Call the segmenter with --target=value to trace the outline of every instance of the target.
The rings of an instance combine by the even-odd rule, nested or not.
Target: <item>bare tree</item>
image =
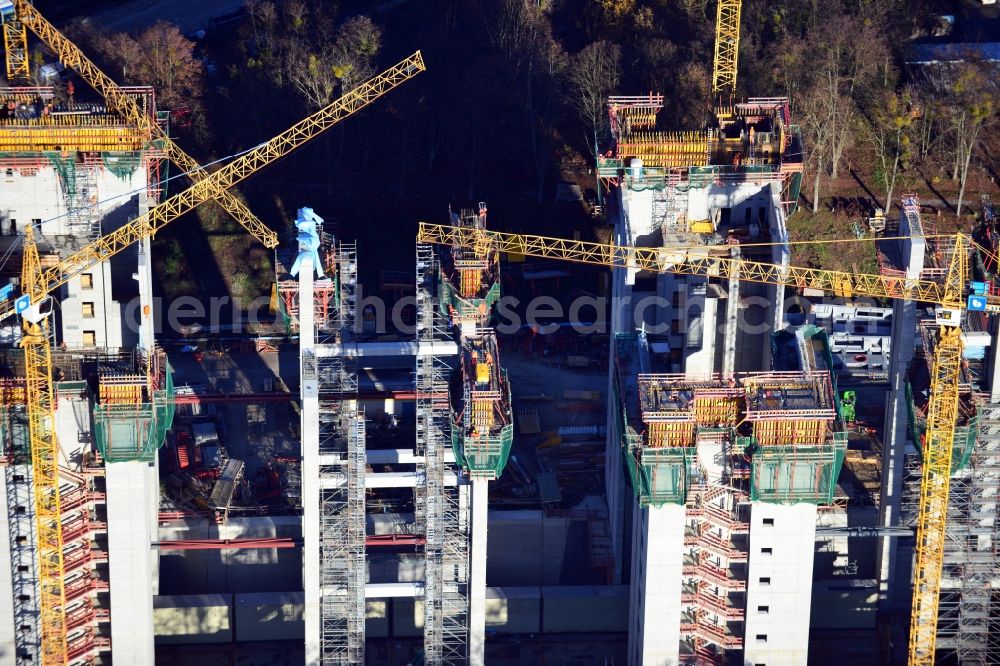
[[[831,119],[831,108],[826,104],[826,92],[812,90],[806,92],[800,99],[799,113],[803,135],[804,156],[806,165],[812,167],[814,172],[812,209],[813,213],[818,212],[821,187],[821,179],[824,174],[827,163],[826,159],[833,130]]]
[[[501,57],[501,70],[507,94],[513,106],[523,112],[524,131],[520,133],[531,156],[535,172],[538,202],[542,202],[545,181],[552,164],[552,142],[556,124],[553,116],[557,111],[568,64],[567,56],[553,36],[549,18],[544,7],[524,0],[504,0],[495,11],[487,12],[484,16],[488,40]]]
[[[194,53],[195,44],[183,36],[176,25],[160,21],[135,36],[119,33],[96,38],[95,47],[121,71],[123,80],[127,83],[152,85],[156,91],[160,105],[169,109],[199,106],[204,82],[204,67]]]
[[[879,67],[887,57],[888,49],[874,22],[857,16],[843,15],[838,20],[821,22],[811,31],[805,40],[813,47],[803,52],[806,59],[800,66],[807,76],[814,79],[812,94],[821,95],[828,107],[824,112],[827,124],[830,176],[837,179],[844,151],[853,142],[857,116],[857,100],[868,94],[876,82]]]
[[[971,159],[979,146],[983,130],[995,123],[996,118],[993,96],[995,92],[992,80],[990,64],[971,59],[953,65],[949,79],[948,94],[942,101],[942,118],[946,130],[952,138],[954,160],[953,179],[959,180],[959,191],[956,214],[961,217],[964,197]]]
[[[569,78],[572,94],[572,102],[580,119],[587,124],[587,140],[593,156],[597,156],[599,138],[604,138],[607,126],[606,102],[608,95],[617,88],[621,74],[620,62],[621,50],[619,46],[605,41],[598,41],[588,45],[575,56],[569,72]]]
[[[897,93],[888,91],[877,97],[873,105],[870,118],[861,123],[862,134],[878,160],[879,168],[878,178],[882,181],[885,192],[885,210],[891,209],[893,192],[901,169],[905,169],[912,156],[913,150],[910,134],[913,123],[913,112],[909,91],[904,91]]]

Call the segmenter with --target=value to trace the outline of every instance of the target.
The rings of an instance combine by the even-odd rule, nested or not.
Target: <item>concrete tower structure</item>
[[[155,347],[149,242],[69,279],[54,296],[53,366],[56,380],[56,435],[59,442],[67,648],[71,663],[90,663],[98,657],[139,664],[153,662],[153,599],[157,586],[157,553],[151,546],[156,540],[159,482],[155,456],[172,418],[172,389],[166,357]],[[145,211],[157,201],[160,155],[140,129],[119,121],[102,106],[60,101],[53,88],[11,88],[0,94],[5,107],[16,109],[0,141],[3,202],[0,206],[0,239],[6,251],[3,274],[18,282],[24,227],[33,225],[44,269]],[[0,532],[0,550],[11,555],[0,576],[4,623],[0,628],[1,660],[39,660],[38,572],[24,398],[23,380],[6,378],[2,404],[3,488],[8,528]],[[5,332],[4,376],[17,378],[24,375],[18,327],[13,321]],[[129,90],[133,98],[156,119],[151,88]]]

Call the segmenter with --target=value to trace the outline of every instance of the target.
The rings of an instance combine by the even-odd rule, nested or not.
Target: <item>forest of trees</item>
[[[248,0],[246,15],[193,42],[163,22],[134,35],[104,34],[91,26],[73,25],[70,32],[124,82],[156,85],[161,106],[174,109],[180,140],[207,161],[256,144],[325,104],[370,75],[420,47],[429,71],[343,125],[284,167],[273,179],[310,185],[340,208],[352,197],[398,202],[385,215],[419,216],[455,201],[502,200],[537,206],[551,200],[555,182],[569,179],[588,185],[594,151],[607,149],[606,95],[662,91],[667,97],[660,121],[669,129],[703,128],[712,104],[710,87],[716,4],[711,0],[432,0],[374,3]],[[917,77],[903,69],[903,48],[935,22],[930,0],[743,0],[738,96],[788,96],[804,137],[807,175],[803,209],[816,211],[837,197],[864,194],[869,206],[890,206],[906,188],[931,188],[952,211],[971,198],[969,182],[988,182],[992,171],[995,69],[972,56],[933,75]]]
[[[715,3],[705,0],[440,0],[383,4],[388,9],[368,15],[354,13],[370,3],[248,0],[245,21],[197,47],[165,22],[134,35],[90,33],[85,37],[126,83],[154,83],[165,108],[197,110],[197,138],[223,153],[322,106],[412,47],[424,49],[430,73],[419,85],[354,123],[357,127],[327,142],[325,156],[331,175],[347,161],[364,170],[377,162],[386,186],[410,193],[440,179],[461,183],[467,195],[509,187],[533,191],[540,202],[553,181],[587,168],[596,148],[608,140],[604,100],[610,92],[664,91],[668,101],[662,117],[674,129],[703,127],[711,104],[710,85]],[[971,168],[980,158],[985,129],[995,120],[990,67],[973,59],[953,69],[945,85],[907,79],[902,70],[901,49],[934,19],[930,8],[912,0],[745,0],[743,9],[739,96],[788,96],[803,131],[812,186],[806,193],[815,208],[849,163],[858,165],[878,188],[882,205],[915,177],[915,164],[928,174],[941,172],[958,183],[960,200]],[[240,115],[250,122],[227,122]]]

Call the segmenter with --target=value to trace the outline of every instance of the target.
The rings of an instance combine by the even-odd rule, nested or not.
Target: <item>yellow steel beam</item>
[[[26,396],[36,518],[42,664],[46,666],[67,663],[65,599],[62,532],[58,464],[59,449],[54,430],[54,403],[47,318],[33,324],[25,318],[22,344],[25,355]],[[22,288],[40,301],[44,298],[41,283],[41,265],[31,226],[25,228]]]
[[[489,242],[493,250],[545,258],[606,266],[708,277],[731,278],[760,283],[819,289],[841,296],[862,296],[909,299],[942,305],[951,308],[963,308],[961,291],[955,292],[933,281],[780,265],[717,255],[718,250],[726,251],[725,246],[696,248],[640,247],[623,246],[530,235],[523,235],[420,222],[417,238],[418,242],[472,247]]]
[[[12,83],[22,83],[28,80],[30,75],[29,64],[27,56],[27,36],[24,24],[15,17],[11,16],[3,21],[3,30],[7,80]]]
[[[130,96],[126,94],[67,38],[53,26],[26,0],[14,0],[17,15],[21,22],[29,28],[46,44],[56,52],[61,62],[75,71],[106,99],[108,105],[119,113],[146,136],[160,141],[168,159],[189,175],[193,182],[205,181],[208,174],[197,162],[172,141],[148,113],[144,113]],[[269,248],[277,247],[278,236],[261,221],[237,198],[225,189],[209,185],[212,197],[249,232]]]
[[[75,276],[108,259],[135,242],[151,236],[175,219],[213,197],[218,188],[228,188],[282,157],[425,70],[422,54],[418,51],[389,69],[375,76],[320,110],[253,150],[237,158],[186,190],[166,200],[143,215],[102,237],[61,261],[58,265],[42,271],[38,291],[30,293],[32,303],[36,303]],[[13,312],[13,306],[8,300],[0,311],[0,320]]]
[[[718,0],[713,71],[713,93],[735,92],[737,77],[739,39],[741,8],[741,0]]]
[[[959,415],[959,388],[962,353],[961,329],[955,327],[942,327],[935,350],[931,373],[930,397],[922,456],[922,476],[917,524],[916,551],[908,663],[912,666],[934,666],[939,602],[947,521],[948,500],[956,423]],[[962,238],[958,236],[945,284],[948,293],[962,293],[968,271],[968,256]]]

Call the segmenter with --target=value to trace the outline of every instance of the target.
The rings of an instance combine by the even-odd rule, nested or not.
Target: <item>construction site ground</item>
[[[249,353],[229,352],[196,354],[177,350],[168,353],[174,372],[174,381],[182,402],[187,391],[206,398],[202,403],[202,414],[214,411],[214,419],[229,458],[243,460],[245,467],[246,488],[267,492],[262,477],[278,463],[299,459],[298,420],[292,398],[298,393],[298,358],[294,351],[267,353]],[[191,411],[181,404],[175,425],[182,425]],[[246,400],[240,400],[240,394],[246,394]]]

